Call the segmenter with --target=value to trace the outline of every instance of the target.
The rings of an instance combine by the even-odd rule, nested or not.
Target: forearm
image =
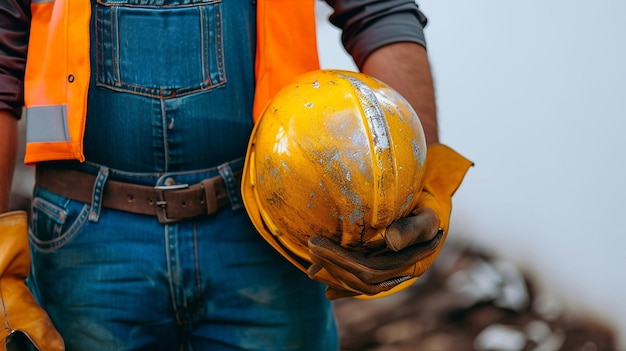
[[[326,0],[335,9],[329,20],[336,26],[342,29],[342,43],[355,62],[360,71],[377,78],[391,86],[407,99],[417,113],[425,131],[427,143],[438,143],[437,121],[433,83],[426,50],[426,41],[423,30],[428,21],[414,0]]]
[[[23,80],[28,46],[29,30],[31,16],[30,7],[31,0],[0,0],[0,213],[10,210],[10,201],[13,176],[17,154],[18,136],[18,120],[15,116],[21,113],[23,105]]]
[[[10,209],[10,201],[12,182],[16,162],[18,139],[18,120],[9,112],[5,110],[0,110],[0,213],[4,213]]]
[[[414,43],[402,42],[384,46],[371,53],[365,61],[361,70],[364,73],[379,79],[392,87],[407,99],[416,112],[422,124],[425,134],[427,144],[439,143],[438,128],[433,80],[426,49],[421,45]]]

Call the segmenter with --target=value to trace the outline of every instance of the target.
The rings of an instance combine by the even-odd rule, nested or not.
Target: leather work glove
[[[397,220],[386,229],[384,236],[387,247],[381,251],[365,253],[345,249],[330,239],[320,236],[313,236],[308,240],[309,254],[313,263],[307,270],[308,277],[327,285],[326,296],[330,300],[352,296],[385,296],[398,291],[410,285],[430,267],[444,244],[448,231],[452,206],[451,198],[460,185],[472,162],[468,160],[443,144],[433,144],[428,147],[422,191],[417,204],[411,216]]]
[[[63,340],[52,324],[47,314],[37,303],[25,283],[30,267],[30,257],[27,234],[27,214],[23,211],[14,211],[0,214],[0,317],[2,321],[0,332],[1,341],[0,350],[15,349],[15,342],[10,342],[10,339],[25,341],[23,335],[40,351],[60,351],[65,349]]]

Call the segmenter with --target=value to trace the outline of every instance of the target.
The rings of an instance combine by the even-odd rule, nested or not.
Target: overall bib
[[[30,235],[33,269],[27,283],[66,341],[67,350],[333,350],[339,348],[332,305],[324,296],[324,286],[312,281],[273,250],[253,228],[242,205],[237,174],[241,170],[252,126],[252,105],[254,90],[255,2],[248,0],[92,0],[91,43],[91,79],[85,140],[86,163],[54,162],[37,166],[68,168],[95,176],[92,202],[77,201],[36,185],[34,192]],[[113,181],[150,186],[191,185],[219,175],[227,188],[228,205],[209,215],[171,223],[160,223],[155,217],[102,207],[102,192],[107,182]]]

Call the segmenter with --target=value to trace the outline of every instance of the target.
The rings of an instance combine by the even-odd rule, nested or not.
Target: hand
[[[2,326],[0,330],[1,345],[5,345],[7,338],[17,331],[24,333],[37,349],[41,351],[59,351],[64,350],[64,342],[52,324],[46,312],[38,305],[25,283],[30,267],[30,257],[28,249],[27,230],[27,217],[25,211],[16,211],[0,214],[0,318]]]
[[[399,284],[422,274],[431,263],[425,264],[428,258],[434,254],[443,242],[444,233],[438,226],[439,222],[435,213],[431,209],[425,208],[415,215],[401,219],[393,223],[387,228],[385,238],[388,245],[381,250],[366,253],[348,250],[342,247],[326,237],[318,236],[311,237],[309,241],[310,254],[313,264],[307,271],[310,278],[322,282],[328,286],[326,294],[329,299],[360,295],[374,295],[388,290]]]
[[[352,296],[365,295],[372,296],[388,291],[396,292],[398,287],[404,288],[408,284],[402,284],[420,276],[432,265],[446,239],[451,211],[451,197],[459,186],[472,163],[446,146],[439,144],[429,146],[424,177],[424,186],[413,215],[394,222],[386,229],[385,236],[386,247],[383,251],[364,253],[347,250],[329,239],[318,236],[311,237],[309,241],[309,255],[313,263],[306,272],[310,278],[327,285],[326,296],[330,299]]]

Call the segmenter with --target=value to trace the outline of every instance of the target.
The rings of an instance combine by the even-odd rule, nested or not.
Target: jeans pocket
[[[98,0],[95,9],[94,42],[96,46],[95,68],[96,84],[110,89],[152,97],[174,97],[211,89],[226,84],[223,37],[221,0]]]
[[[31,221],[29,229],[29,238],[32,246],[41,251],[53,251],[69,243],[80,231],[87,220],[90,206],[89,205],[70,200],[46,190],[36,187],[31,206]]]

